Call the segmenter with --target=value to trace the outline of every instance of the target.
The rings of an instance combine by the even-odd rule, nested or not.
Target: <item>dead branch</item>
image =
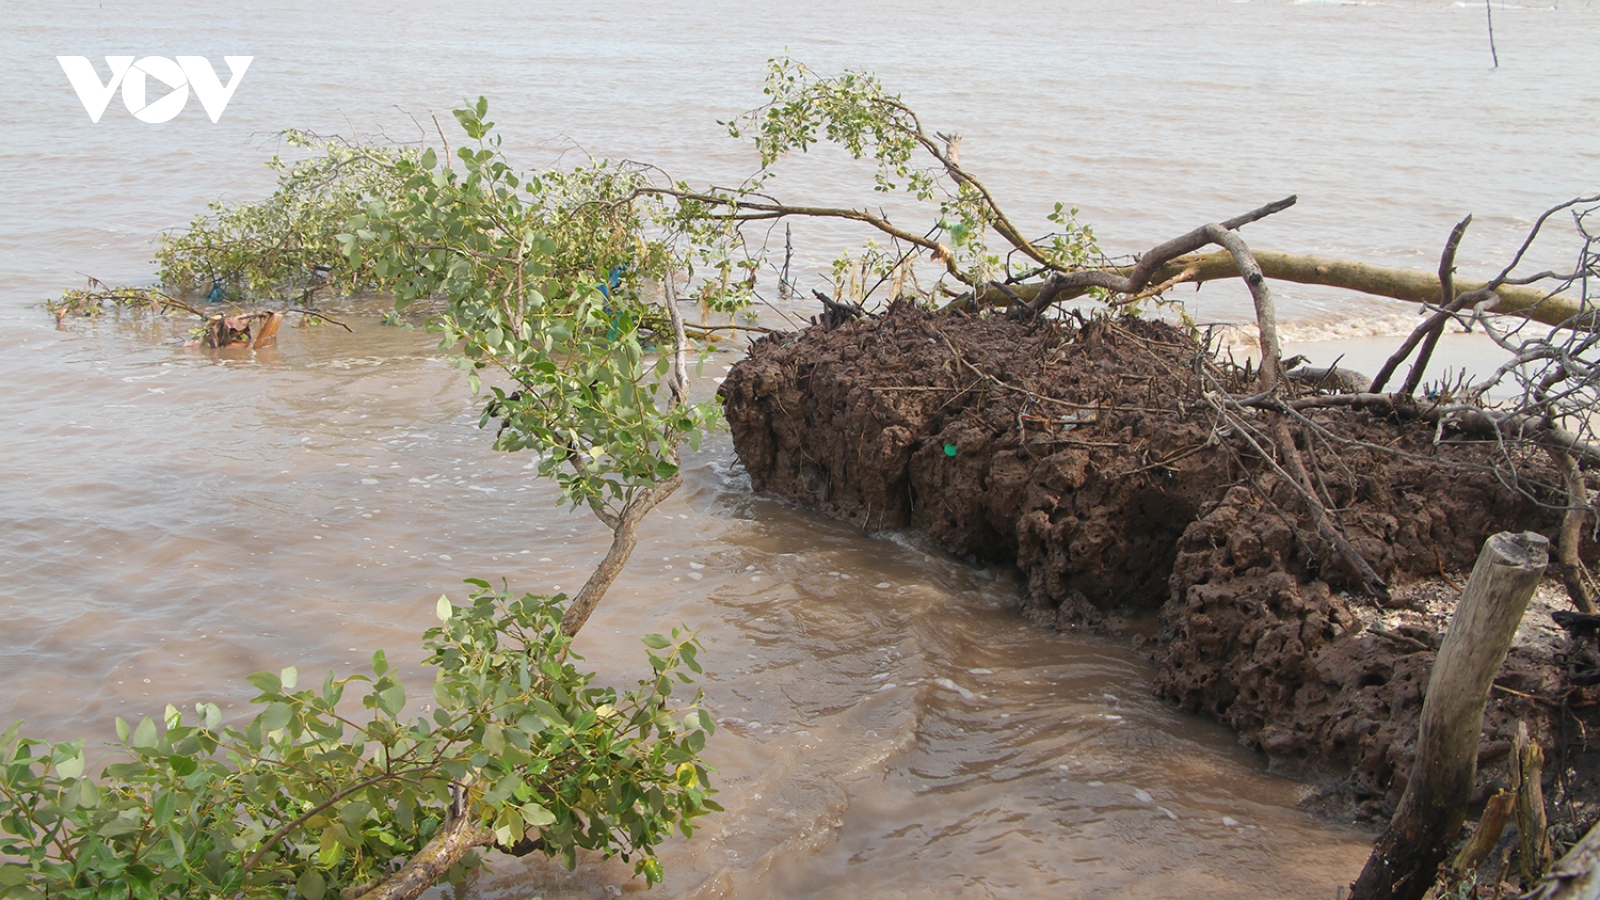
[[[1485,704],[1527,605],[1546,566],[1548,541],[1537,533],[1499,533],[1486,541],[1454,616],[1430,676],[1420,721],[1416,758],[1396,814],[1376,844],[1351,893],[1352,900],[1419,900],[1428,891],[1463,823],[1475,773]]]
[[[1426,362],[1451,313],[1459,310],[1464,303],[1477,301],[1470,300],[1479,292],[1470,292],[1457,298],[1453,281],[1454,259],[1457,247],[1473,217],[1469,214],[1454,227],[1445,244],[1438,272],[1441,288],[1440,308],[1428,320],[1413,331],[1402,344],[1389,358],[1373,379],[1369,391],[1380,393],[1391,375],[1425,336],[1429,342],[1407,380],[1412,387],[1401,392],[1411,394],[1415,387],[1412,379],[1419,379]]]
[[[1451,864],[1451,875],[1459,880],[1480,867],[1497,844],[1511,815],[1515,802],[1515,795],[1502,789],[1490,798],[1471,836]]]
[[[1386,604],[1391,601],[1387,585],[1349,541],[1327,508],[1316,495],[1301,457],[1281,417],[1273,417],[1271,442],[1277,445],[1289,468],[1285,469],[1250,432],[1244,422],[1228,410],[1229,405],[1241,410],[1246,405],[1218,391],[1207,391],[1201,397],[1224,421],[1231,431],[1240,436],[1277,475],[1284,484],[1300,498],[1319,536],[1340,555],[1362,581],[1362,587],[1371,592]]]
[[[1287,408],[1299,411],[1318,408],[1350,407],[1417,419],[1452,428],[1471,437],[1499,440],[1509,439],[1570,453],[1586,464],[1600,466],[1600,447],[1540,416],[1520,412],[1506,413],[1467,404],[1442,404],[1420,405],[1412,398],[1397,394],[1378,394],[1366,392],[1319,395],[1288,400],[1264,395],[1230,397],[1229,401],[1240,406],[1263,409]]]
[[[1487,300],[1488,288],[1483,292],[1470,292],[1456,298],[1453,280],[1455,254],[1463,235],[1472,218],[1470,213],[1453,228],[1441,256],[1439,275],[1441,286],[1440,310],[1456,311],[1463,306]],[[1416,359],[1401,390],[1405,394],[1412,394],[1419,385],[1435,347],[1444,329],[1447,315],[1435,314],[1430,321]],[[1490,288],[1495,287],[1503,280],[1498,278],[1491,282]]]
[[[1519,721],[1514,738],[1514,748],[1509,764],[1510,784],[1517,797],[1515,808],[1519,846],[1519,863],[1524,884],[1533,884],[1550,865],[1551,854],[1542,784],[1543,764],[1543,748],[1531,741],[1525,721]]]
[[[1297,202],[1297,196],[1291,196],[1214,225],[1206,225],[1152,248],[1129,270],[1099,270],[1058,274],[1033,287],[1033,295],[1027,302],[1030,311],[1037,314],[1055,303],[1073,296],[1079,296],[1095,287],[1121,294],[1136,295],[1164,268],[1176,258],[1218,241],[1211,229],[1218,228],[1231,231],[1292,206]],[[1223,253],[1232,265],[1232,274],[1237,275],[1240,271],[1237,259],[1229,249]],[[1018,285],[1013,295],[1022,296],[1024,286]]]
[[[1325,286],[1419,304],[1434,304],[1442,289],[1436,273],[1394,268],[1317,255],[1256,249],[1252,252],[1267,279]],[[1593,327],[1596,309],[1584,299],[1529,286],[1506,283],[1495,289],[1491,311],[1557,326],[1586,329]],[[1209,253],[1177,257],[1158,267],[1146,281],[1174,286],[1186,283],[1201,283],[1238,277],[1238,271],[1230,254],[1223,250]],[[1013,303],[1006,293],[988,288],[956,296],[948,308],[972,310]],[[1013,291],[1032,306],[1048,281],[1010,285]],[[1051,301],[1058,303],[1087,294],[1090,286],[1065,288]],[[1485,289],[1486,281],[1456,279],[1456,289],[1462,293]],[[1125,278],[1134,273],[1135,266],[1109,268],[1096,273]]]
[[[1561,577],[1573,604],[1584,614],[1595,614],[1594,594],[1590,584],[1589,574],[1580,556],[1583,527],[1591,511],[1587,489],[1576,459],[1568,452],[1550,449],[1549,455],[1562,475],[1567,495],[1568,508],[1558,534],[1557,557]]]
[[[1248,286],[1253,298],[1257,316],[1260,347],[1262,355],[1259,389],[1265,391],[1273,390],[1281,380],[1281,352],[1278,338],[1275,309],[1271,294],[1259,265],[1240,235],[1230,226],[1212,224],[1200,229],[1207,239],[1224,247],[1232,258],[1241,276]],[[1294,196],[1279,202],[1285,206],[1295,201]]]

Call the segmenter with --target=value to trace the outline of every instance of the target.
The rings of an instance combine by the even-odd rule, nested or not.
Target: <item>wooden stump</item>
[[[1378,840],[1361,875],[1352,886],[1351,900],[1418,900],[1427,892],[1465,820],[1467,801],[1473,785],[1484,706],[1527,605],[1547,565],[1549,544],[1542,535],[1499,533],[1487,540],[1460,600],[1430,677],[1421,717],[1417,754],[1410,778],[1393,820]]]

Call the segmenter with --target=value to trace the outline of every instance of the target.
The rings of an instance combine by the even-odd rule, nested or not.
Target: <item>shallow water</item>
[[[148,279],[150,236],[183,223],[212,197],[254,198],[270,185],[261,164],[282,127],[412,136],[411,119],[485,92],[517,158],[535,166],[570,147],[660,161],[684,177],[733,177],[750,159],[713,121],[756,103],[762,61],[785,48],[820,68],[873,67],[940,126],[964,131],[963,160],[1033,223],[1058,199],[1078,203],[1110,247],[1126,252],[1294,191],[1302,204],[1245,232],[1257,244],[1429,268],[1448,227],[1466,211],[1479,213],[1461,259],[1472,275],[1498,262],[1534,213],[1600,182],[1592,123],[1600,117],[1587,36],[1600,33],[1600,8],[1570,1],[1553,10],[1495,7],[1501,70],[1490,71],[1480,6],[1164,2],[1121,4],[703,4],[691,12],[654,5],[345,5],[290,3],[250,14],[194,4],[1,4],[0,287],[0,720],[22,717],[41,735],[109,734],[109,720],[206,698],[241,710],[244,674],[294,664],[304,672],[354,668],[381,647],[408,661],[440,591],[463,597],[462,577],[504,578],[519,590],[573,590],[606,542],[594,520],[561,512],[524,457],[492,453],[463,382],[422,332],[377,326],[380,305],[352,301],[334,310],[357,330],[286,329],[277,349],[228,357],[181,349],[182,323],[111,320],[59,330],[33,303],[92,274],[112,281]],[[1365,838],[1296,811],[1301,786],[1272,776],[1224,730],[1152,701],[1149,669],[1116,644],[1041,631],[1016,616],[1016,581],[751,495],[723,436],[687,460],[687,484],[651,520],[632,565],[581,639],[590,662],[622,681],[640,674],[636,633],[687,623],[703,632],[708,701],[724,725],[710,747],[727,813],[667,851],[665,896],[1330,896],[1360,868]],[[54,54],[256,55],[219,125],[192,108],[167,126],[143,125],[113,104],[93,126],[53,60]],[[1405,307],[1283,286],[1282,301],[1299,337],[1397,333],[1411,321]],[[620,864],[587,865],[573,876],[536,862],[505,862],[476,888],[483,897],[600,896],[637,888]],[[864,172],[819,153],[779,181],[789,195],[849,201]],[[1248,298],[1226,285],[1209,285],[1196,308],[1201,318],[1244,319]],[[820,269],[839,234],[795,230],[805,267]],[[700,390],[737,357],[726,351],[708,365]],[[1453,358],[1468,364],[1477,351],[1463,338]]]

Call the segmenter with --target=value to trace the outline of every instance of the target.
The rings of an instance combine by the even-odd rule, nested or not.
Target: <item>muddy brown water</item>
[[[606,541],[593,519],[562,512],[522,457],[492,453],[462,382],[423,333],[376,326],[376,306],[340,306],[358,332],[285,330],[279,350],[232,359],[178,349],[178,325],[107,322],[60,331],[32,304],[91,274],[113,281],[149,279],[149,238],[185,222],[211,199],[260,197],[281,128],[413,137],[417,119],[487,93],[515,161],[540,166],[573,149],[658,161],[688,180],[740,178],[752,161],[714,122],[757,102],[762,63],[785,48],[822,69],[870,67],[927,114],[931,126],[965,132],[962,158],[1039,231],[1053,202],[1077,203],[1113,252],[1128,252],[1294,191],[1302,204],[1249,232],[1259,244],[1432,269],[1438,243],[1464,212],[1479,214],[1458,261],[1473,276],[1502,260],[1536,212],[1600,182],[1592,45],[1600,10],[1593,2],[1495,4],[1501,70],[1490,70],[1480,5],[1469,3],[1138,2],[785,4],[389,3],[379,8],[288,0],[249,7],[96,2],[0,6],[0,479],[0,722],[22,717],[42,736],[110,735],[110,720],[209,698],[242,712],[245,674],[295,664],[302,672],[347,671],[384,647],[424,692],[417,640],[441,591],[461,598],[463,577],[506,578],[515,589],[573,589]],[[1114,643],[1040,631],[1019,620],[1011,575],[969,568],[902,539],[873,538],[750,493],[722,436],[688,459],[686,487],[653,517],[633,563],[581,640],[591,664],[620,679],[639,675],[638,633],[687,622],[705,638],[708,701],[724,725],[709,747],[728,812],[665,851],[667,896],[1329,897],[1360,868],[1365,838],[1298,813],[1299,785],[1271,776],[1222,729],[1151,700],[1149,670]],[[255,60],[219,124],[190,108],[165,126],[138,123],[114,97],[101,123],[90,124],[54,56],[254,54]],[[1413,324],[1410,308],[1286,286],[1279,294],[1290,336],[1394,335]],[[503,862],[476,890],[486,897],[592,897],[636,890],[620,864],[587,865],[571,877],[538,862]],[[797,161],[780,182],[789,197],[853,203],[871,172],[820,152]],[[836,233],[796,228],[801,289],[826,287]],[[1248,294],[1213,284],[1194,307],[1202,320],[1248,318]]]
[[[707,644],[706,699],[722,725],[709,750],[725,808],[694,840],[668,846],[666,896],[1047,896],[1135,891],[1138,896],[1328,896],[1360,866],[1365,836],[1321,823],[1294,808],[1301,786],[1272,776],[1222,728],[1172,711],[1150,697],[1150,670],[1115,642],[1039,630],[1016,615],[1018,585],[1009,573],[974,568],[893,537],[872,537],[751,493],[723,435],[688,460],[686,486],[653,516],[631,566],[579,640],[582,653],[607,678],[637,678],[643,662],[636,634],[688,624]],[[352,670],[381,647],[405,667],[416,705],[426,696],[417,643],[440,592],[463,597],[462,576],[484,577],[524,589],[574,590],[608,538],[591,516],[562,512],[525,455],[492,452],[459,374],[440,359],[426,333],[362,323],[353,336],[326,327],[287,333],[280,349],[232,358],[173,347],[177,327],[105,322],[76,337],[50,336],[43,350],[79,365],[98,403],[82,411],[50,402],[50,383],[13,385],[13,400],[41,410],[10,424],[16,437],[47,451],[0,483],[7,546],[0,567],[11,593],[0,672],[7,710],[44,735],[108,735],[110,718],[159,713],[164,704],[213,700],[234,713],[246,706],[245,674],[295,664],[303,674]],[[628,883],[622,864],[588,865],[571,877],[546,862],[503,862],[478,888],[486,896],[599,896]],[[712,358],[698,387],[708,391],[731,352]],[[377,308],[350,308],[351,321],[371,321]]]

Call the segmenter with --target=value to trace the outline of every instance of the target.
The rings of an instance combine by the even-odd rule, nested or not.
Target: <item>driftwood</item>
[[[348,324],[305,306],[315,293],[315,288],[302,292],[298,304],[281,311],[265,309],[229,313],[215,312],[173,296],[157,288],[114,288],[90,276],[87,289],[67,291],[60,300],[47,304],[56,316],[58,327],[70,316],[84,317],[96,315],[106,309],[137,309],[155,313],[182,312],[196,317],[202,321],[200,344],[208,348],[240,348],[259,349],[274,345],[286,313],[296,313],[304,317],[324,321],[353,332]]]
[[[1458,605],[1432,671],[1422,712],[1416,761],[1395,815],[1377,842],[1365,868],[1352,887],[1351,900],[1417,900],[1427,892],[1463,824],[1475,773],[1484,707],[1523,614],[1548,562],[1549,540],[1532,532],[1515,535],[1500,532],[1487,540]]]

